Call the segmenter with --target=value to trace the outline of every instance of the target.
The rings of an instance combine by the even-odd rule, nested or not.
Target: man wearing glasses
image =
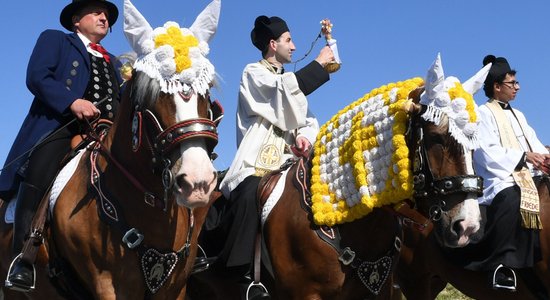
[[[541,259],[540,243],[538,235],[541,228],[539,213],[539,200],[533,177],[549,173],[550,156],[548,151],[537,137],[533,128],[529,126],[523,113],[510,106],[521,87],[516,79],[516,71],[511,69],[505,58],[488,55],[483,60],[484,65],[493,63],[484,84],[484,91],[489,100],[478,108],[480,146],[473,154],[475,172],[484,178],[484,195],[478,199],[483,218],[480,232],[483,236],[479,243],[471,245],[460,251],[464,251],[463,259],[467,269],[488,272],[493,288],[515,291],[516,285],[516,271],[522,277],[526,275],[526,270]]]

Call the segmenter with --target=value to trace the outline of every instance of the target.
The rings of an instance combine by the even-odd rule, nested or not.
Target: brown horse
[[[209,91],[215,71],[199,48],[190,60],[201,59],[200,78],[193,81],[193,74],[173,79],[159,80],[154,64],[146,65],[159,55],[156,47],[144,50],[133,44],[134,49],[141,50],[132,77],[126,84],[116,119],[109,130],[90,135],[93,142],[63,169],[53,185],[51,195],[57,200],[51,210],[48,232],[44,232],[44,241],[36,264],[37,280],[35,290],[26,294],[13,292],[4,288],[5,296],[11,299],[29,298],[34,299],[180,299],[185,298],[186,282],[196,255],[197,238],[205,217],[210,198],[217,181],[217,173],[212,163],[213,149],[217,142],[217,127],[220,109],[210,101]],[[170,34],[206,42],[215,31],[219,12],[219,0],[214,0],[208,11],[200,15],[190,29],[180,30],[175,22],[167,23]],[[1,274],[5,277],[11,258],[11,226],[2,222],[0,228]],[[150,38],[162,33],[162,29],[155,31],[144,21],[136,22],[137,10],[126,0],[125,15],[133,18],[129,26],[140,24],[145,32],[144,38]],[[143,42],[143,38],[130,35],[143,32],[133,27],[129,37],[130,42]],[[163,52],[172,44],[165,44]],[[65,185],[61,180],[69,177]]]
[[[149,294],[162,299],[183,299],[186,278],[193,263],[197,245],[196,241],[217,176],[210,159],[210,154],[216,138],[215,125],[209,118],[210,100],[206,97],[193,96],[194,100],[185,102],[180,96],[160,93],[140,110],[134,110],[137,104],[135,97],[146,90],[141,86],[155,86],[155,81],[140,72],[136,72],[126,88],[126,92],[121,103],[118,117],[104,140],[96,142],[94,147],[82,152],[75,172],[59,196],[55,205],[45,247],[50,257],[39,257],[41,261],[49,261],[49,269],[42,265],[38,267],[39,280],[35,291],[27,295],[43,299],[43,290],[50,288],[47,281],[41,281],[49,271],[58,282],[70,290],[66,291],[73,297],[104,299],[137,299]],[[143,143],[135,152],[132,143],[132,120],[138,112],[143,112],[153,119],[143,121]],[[2,273],[6,274],[10,253],[11,225],[3,223],[1,228],[3,258]],[[184,129],[187,135],[165,147],[166,151],[156,151],[153,143],[161,143],[158,138],[170,134],[177,135],[177,129]],[[196,111],[195,119],[177,120],[176,111]],[[154,169],[151,163],[155,158],[159,161],[170,160],[174,162]],[[209,130],[191,131],[193,124],[203,125]],[[157,124],[167,129],[162,133],[158,132]]]
[[[549,295],[543,290],[550,291],[550,234],[548,233],[550,226],[550,179],[547,175],[535,179],[540,199],[540,214],[544,229],[540,232],[541,248],[543,260],[537,263],[534,268],[518,272],[517,289],[515,293],[499,290],[494,290],[490,285],[487,273],[466,270],[451,263],[441,250],[440,245],[436,243],[431,235],[423,235],[413,228],[406,228],[401,257],[396,274],[402,291],[407,299],[434,299],[444,288],[448,282],[466,295],[475,299],[547,299]]]
[[[392,205],[375,208],[367,215],[348,223],[339,224],[332,227],[316,225],[313,220],[307,177],[308,171],[301,161],[293,165],[282,179],[285,183],[283,191],[276,204],[270,203],[271,197],[262,197],[263,190],[258,191],[262,206],[273,207],[266,218],[262,217],[263,225],[263,237],[268,255],[264,256],[263,280],[272,296],[277,299],[388,299],[392,297],[392,274],[399,256],[402,235],[401,224],[405,222],[424,227],[428,222],[421,224],[415,212],[402,206],[396,211]],[[415,89],[407,96],[416,102],[409,106],[409,123],[407,144],[411,161],[415,161],[414,199],[419,210],[433,221],[438,239],[445,245],[462,246],[468,243],[470,237],[479,227],[479,209],[474,195],[481,192],[481,179],[473,174],[471,153],[452,136],[450,118],[446,116],[435,122],[426,120],[427,106],[418,104],[422,89]],[[216,288],[223,285],[223,278],[211,271],[208,275],[191,276],[189,290],[194,299],[238,299],[240,297]],[[262,182],[276,191],[280,183],[265,177]],[[255,284],[261,283],[255,278]]]

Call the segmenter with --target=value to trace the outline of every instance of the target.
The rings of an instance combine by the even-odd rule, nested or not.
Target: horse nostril
[[[463,234],[464,230],[462,224],[464,220],[461,219],[454,222],[452,226],[452,230],[457,236],[461,236]]]
[[[176,183],[180,190],[189,190],[192,188],[192,184],[186,180],[187,175],[186,174],[183,174],[176,176]]]
[[[462,221],[465,221],[463,220],[455,220],[457,221],[453,222],[453,226],[451,226],[453,233],[459,236],[464,232],[464,228],[462,228]]]

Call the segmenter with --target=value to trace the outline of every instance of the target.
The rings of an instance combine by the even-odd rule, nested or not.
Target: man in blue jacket
[[[82,133],[82,129],[77,122],[70,122],[75,118],[79,120],[92,120],[99,117],[112,120],[119,101],[119,85],[121,81],[116,58],[107,52],[99,43],[107,34],[109,29],[117,21],[118,9],[114,4],[104,0],[74,0],[62,10],[60,17],[61,25],[72,33],[68,34],[57,30],[45,30],[38,39],[28,64],[26,83],[34,98],[31,107],[13,144],[0,177],[0,198],[6,201],[16,196],[17,200],[15,211],[13,246],[14,264],[6,280],[6,286],[21,291],[29,291],[34,283],[33,265],[19,258],[23,243],[30,233],[31,222],[39,203],[55,177],[61,161],[70,150],[70,141],[73,136]]]

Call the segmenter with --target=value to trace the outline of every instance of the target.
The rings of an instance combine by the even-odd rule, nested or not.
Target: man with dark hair
[[[221,183],[220,188],[227,200],[221,222],[215,230],[209,231],[207,227],[204,236],[207,241],[210,235],[217,231],[216,236],[227,237],[215,264],[231,271],[246,288],[251,281],[250,272],[253,256],[254,243],[260,220],[256,198],[256,192],[261,176],[272,170],[276,170],[289,158],[296,156],[308,156],[319,129],[318,122],[309,109],[306,96],[329,80],[329,74],[323,67],[334,60],[334,54],[328,46],[323,47],[316,59],[295,73],[285,71],[282,65],[290,63],[295,47],[286,22],[278,17],[259,16],[255,21],[251,36],[252,44],[262,52],[262,58],[259,62],[248,64],[244,69],[240,85],[237,116],[237,142],[238,148],[235,158],[224,179]],[[257,294],[251,299],[269,299],[269,295],[265,292]]]
[[[539,236],[541,226],[539,214],[539,198],[532,178],[548,172],[549,154],[545,146],[541,143],[521,112],[510,106],[520,88],[519,83],[516,79],[516,71],[511,69],[505,58],[488,55],[483,61],[484,65],[492,63],[484,88],[488,101],[479,107],[480,148],[474,151],[474,166],[477,174],[484,178],[484,194],[479,200],[480,208],[485,222],[484,235],[479,244],[467,246],[469,255],[464,257],[468,262],[466,268],[474,270],[490,272],[493,288],[515,291],[516,283],[516,275],[513,269],[520,270],[519,275],[527,268],[531,267],[541,258]]]
[[[117,70],[119,66],[114,57],[98,44],[107,34],[110,28],[117,21],[118,9],[114,4],[104,0],[74,0],[61,11],[60,24],[73,33],[67,34],[57,30],[45,30],[39,37],[29,61],[27,72],[27,85],[34,97],[30,110],[7,157],[6,164],[0,176],[0,197],[6,201],[17,195],[14,224],[13,247],[14,263],[6,280],[6,287],[22,291],[29,291],[34,284],[33,265],[17,256],[30,232],[30,224],[40,201],[53,180],[63,158],[70,150],[70,142],[72,137],[82,132],[79,124],[71,121],[75,118],[79,120],[92,120],[99,117],[112,120],[119,100],[119,85],[122,81]]]

